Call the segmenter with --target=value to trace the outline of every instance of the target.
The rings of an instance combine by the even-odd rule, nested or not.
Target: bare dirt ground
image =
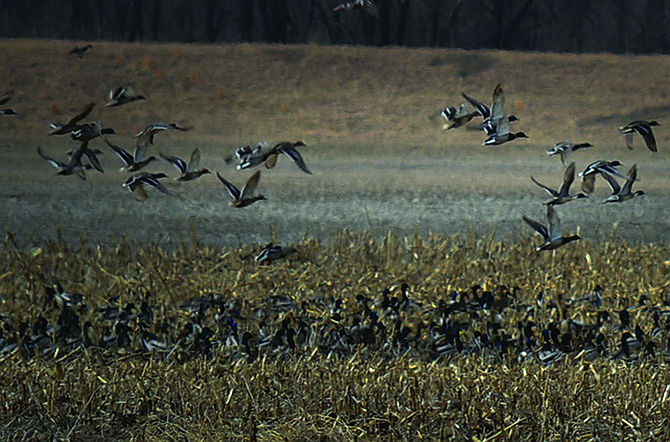
[[[647,197],[619,205],[601,204],[610,191],[601,180],[591,200],[580,200],[558,208],[566,232],[579,232],[587,241],[615,237],[635,242],[668,241],[670,192],[667,158],[669,143],[670,90],[663,72],[668,72],[670,57],[649,57],[478,52],[419,49],[293,46],[207,46],[97,43],[83,61],[66,54],[75,43],[46,41],[1,41],[0,89],[15,91],[8,105],[21,115],[0,117],[0,226],[24,246],[55,238],[58,231],[70,242],[86,236],[91,242],[114,243],[122,234],[138,240],[172,244],[194,231],[200,241],[216,246],[263,243],[272,238],[287,244],[307,235],[325,239],[343,229],[451,234],[467,231],[513,237],[532,233],[521,221],[522,214],[542,221],[547,194],[529,180],[531,174],[548,185],[559,186],[563,168],[558,158],[549,158],[544,151],[559,140],[590,141],[595,147],[572,155],[579,171],[595,159],[620,159],[627,166],[638,164],[640,180],[635,187],[648,191]],[[91,144],[102,149],[103,174],[89,172],[87,181],[61,176],[36,154],[36,146],[62,159],[73,141],[48,136],[47,120],[66,120],[91,100],[97,104],[91,116],[118,131],[109,139],[131,151],[134,133],[149,123],[174,121],[194,127],[190,132],[159,134],[152,151],[187,157],[195,146],[203,151],[202,165],[241,185],[250,174],[227,166],[222,158],[240,144],[302,139],[309,145],[301,150],[314,176],[305,175],[285,157],[274,170],[263,171],[258,191],[269,199],[240,210],[228,206],[228,196],[214,174],[183,185],[173,180],[179,175],[168,163],[156,162],[149,170],[167,172],[176,198],[152,192],[148,200],[140,204],[120,185],[128,176],[117,170],[123,163],[98,139]],[[438,112],[446,105],[459,105],[462,90],[486,102],[498,81],[506,88],[508,109],[521,117],[515,127],[531,137],[495,148],[482,147],[483,134],[466,128],[443,133]],[[659,153],[649,152],[638,138],[635,150],[628,151],[615,128],[637,118],[657,119],[664,125],[656,129]],[[130,83],[149,100],[117,108],[103,108],[108,89]]]

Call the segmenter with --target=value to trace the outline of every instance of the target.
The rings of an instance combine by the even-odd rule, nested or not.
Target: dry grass
[[[51,242],[36,250],[17,250],[9,237],[1,254],[3,322],[33,322],[39,314],[56,324],[60,308],[44,304],[44,286],[61,280],[69,293],[82,293],[88,310],[81,310],[81,319],[93,321],[95,337],[109,321],[101,318],[100,308],[142,301],[145,291],[153,292],[154,332],[166,320],[172,336],[194,317],[179,306],[186,300],[213,293],[240,309],[234,316],[241,334],[247,330],[257,337],[260,325],[275,331],[282,321],[306,320],[312,333],[335,327],[350,328],[361,308],[356,295],[378,299],[384,287],[397,295],[401,281],[411,284],[411,298],[422,306],[401,313],[402,320],[417,333],[406,353],[380,344],[352,346],[351,353],[332,353],[315,342],[292,349],[266,347],[251,359],[242,347],[224,346],[228,333],[211,308],[199,321],[214,331],[210,356],[199,356],[177,343],[171,353],[147,352],[140,341],[138,321],[130,321],[135,341],[128,349],[75,348],[51,357],[24,358],[19,351],[3,355],[0,367],[3,438],[7,440],[445,440],[644,440],[668,438],[670,374],[664,333],[657,358],[629,363],[601,358],[590,363],[570,353],[548,367],[532,359],[518,362],[518,353],[430,356],[428,330],[419,331],[418,324],[437,320],[439,302],[447,301],[454,290],[465,291],[475,282],[496,292],[501,285],[520,288],[516,299],[501,311],[504,330],[511,336],[540,291],[545,293],[545,303],[561,303],[565,317],[593,324],[596,310],[568,302],[591,292],[596,283],[604,286],[603,309],[613,312],[636,305],[639,297],[645,294],[648,306],[662,306],[668,302],[668,246],[661,245],[637,248],[615,240],[597,244],[579,242],[554,255],[534,253],[531,241],[502,242],[474,235],[399,237],[392,233],[380,240],[371,234],[342,232],[323,245],[307,238],[298,245],[298,257],[261,268],[253,260],[253,249],[215,249],[185,242],[175,251],[124,241],[112,248]],[[651,308],[631,308],[632,321],[650,332]],[[617,350],[617,321],[603,327],[610,355]],[[271,296],[286,296],[298,306],[296,310],[271,307]],[[534,318],[539,325],[558,318],[551,308],[537,308]],[[463,338],[469,343],[473,327],[480,330],[488,316],[482,310]],[[344,301],[337,323],[329,308],[336,299]],[[381,320],[392,330],[393,318],[374,304]]]
[[[526,145],[545,146],[566,138],[587,138],[600,147],[621,143],[614,128],[636,117],[665,119],[670,112],[670,97],[657,73],[669,70],[669,57],[550,54],[391,48],[243,45],[195,45],[96,43],[83,60],[66,56],[73,43],[54,41],[3,41],[0,51],[4,63],[0,70],[2,87],[18,91],[13,101],[26,117],[15,126],[18,134],[40,136],[45,132],[41,119],[48,118],[49,101],[59,101],[63,112],[77,111],[87,101],[101,102],[110,88],[133,82],[136,91],[149,97],[148,105],[127,107],[124,112],[99,108],[94,115],[117,129],[130,128],[128,123],[156,119],[188,120],[198,128],[196,137],[206,140],[222,140],[226,146],[270,137],[292,139],[299,136],[315,146],[383,150],[413,146],[450,151],[450,146],[470,145],[474,135],[459,130],[446,136],[438,130],[437,112],[446,105],[462,102],[462,90],[487,101],[495,84],[501,82],[508,94],[508,107],[521,116],[523,127],[532,138]],[[49,90],[50,99],[35,99],[35,89]],[[661,130],[659,144],[664,145],[670,138]]]

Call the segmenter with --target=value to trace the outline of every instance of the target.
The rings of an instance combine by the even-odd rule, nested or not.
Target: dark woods
[[[373,15],[362,10],[333,10],[341,0],[54,0],[47,2],[39,0],[1,1],[0,38],[47,38],[87,40],[298,43],[421,46],[569,52],[670,53],[670,0],[376,0],[377,13]]]

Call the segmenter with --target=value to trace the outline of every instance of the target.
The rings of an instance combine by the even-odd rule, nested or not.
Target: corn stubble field
[[[670,96],[658,72],[668,72],[669,58],[302,46],[206,46],[97,43],[83,60],[66,56],[72,42],[8,41],[0,43],[0,85],[15,92],[11,105],[20,115],[0,119],[3,225],[8,232],[0,254],[0,307],[4,344],[19,336],[0,356],[2,440],[663,440],[670,438],[670,380],[667,320],[670,255],[667,243],[667,131],[658,127],[659,154],[651,154],[638,139],[635,150],[627,151],[615,128],[637,117],[669,121]],[[177,199],[154,193],[138,204],[120,185],[124,179],[107,148],[104,175],[89,173],[87,181],[58,176],[35,154],[37,144],[51,152],[66,151],[67,141],[46,136],[46,120],[65,120],[91,101],[97,102],[93,115],[118,131],[113,140],[130,149],[133,134],[150,122],[175,121],[194,129],[157,139],[157,150],[186,157],[196,145],[203,151],[202,164],[241,183],[249,175],[226,168],[222,158],[238,145],[301,139],[309,145],[301,150],[314,176],[303,174],[285,157],[272,171],[265,171],[258,189],[270,199],[242,210],[232,209],[215,177],[173,186]],[[542,220],[544,196],[527,175],[558,185],[563,167],[544,153],[548,146],[564,139],[591,142],[596,147],[572,155],[579,169],[594,159],[619,159],[627,165],[638,164],[647,200],[610,206],[595,201],[575,202],[559,207],[565,233],[579,231],[583,239],[554,252],[536,253],[537,241],[521,223],[521,214]],[[506,88],[507,104],[531,138],[493,149],[481,147],[482,135],[464,128],[444,134],[437,114],[443,106],[458,104],[462,90],[487,102],[498,81]],[[542,329],[553,323],[577,345],[605,310],[612,315],[596,329],[606,337],[597,352],[564,350],[551,362],[541,361]],[[108,89],[128,83],[150,99],[113,110],[102,107]],[[271,240],[294,246],[298,252],[265,267],[254,261],[260,245]],[[620,336],[638,325],[656,345],[655,353],[643,348],[622,356]],[[52,326],[50,343],[27,345],[41,319]],[[523,340],[523,325],[535,321],[533,350]],[[491,291],[496,302],[482,306],[479,294]],[[497,341],[482,345],[481,336],[489,332]],[[625,308],[630,314],[630,325],[617,314]],[[601,183],[594,200],[608,196]],[[663,313],[658,330],[653,315]]]

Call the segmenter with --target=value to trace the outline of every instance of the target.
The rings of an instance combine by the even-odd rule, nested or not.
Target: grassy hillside
[[[219,46],[207,45],[96,43],[82,60],[67,53],[75,43],[54,41],[3,41],[0,47],[2,88],[17,91],[12,104],[22,112],[11,127],[15,134],[41,136],[45,131],[43,120],[70,115],[91,100],[101,105],[110,87],[131,83],[150,99],[146,104],[116,109],[98,108],[93,115],[129,135],[147,121],[166,119],[191,123],[197,130],[193,135],[225,147],[268,137],[281,139],[300,137],[317,146],[440,147],[460,146],[471,142],[473,136],[462,131],[447,135],[437,130],[441,124],[430,119],[443,107],[460,103],[462,90],[487,102],[496,83],[504,84],[509,109],[522,117],[519,126],[528,132],[534,145],[547,145],[566,138],[589,139],[600,145],[617,143],[616,126],[639,117],[662,119],[670,114],[670,93],[662,73],[670,70],[670,57],[550,54],[389,48],[249,45]],[[661,133],[659,141],[664,144],[669,136]]]
[[[293,239],[307,230],[322,237],[345,228],[400,227],[410,232],[436,230],[447,235],[464,230],[518,232],[522,213],[535,217],[544,193],[529,181],[529,174],[554,187],[562,175],[560,161],[548,158],[545,150],[559,140],[588,141],[596,146],[573,156],[579,170],[595,159],[619,159],[627,165],[638,164],[641,187],[655,197],[639,206],[629,204],[630,209],[604,208],[598,203],[609,191],[603,183],[587,209],[577,205],[566,221],[594,232],[622,223],[627,238],[654,241],[664,238],[668,189],[666,150],[670,137],[664,125],[656,130],[660,152],[652,155],[638,139],[635,151],[626,149],[616,127],[638,118],[669,121],[670,97],[663,72],[668,71],[670,57],[518,53],[424,49],[300,46],[95,43],[83,59],[68,54],[75,42],[17,40],[0,43],[0,86],[16,92],[9,104],[21,115],[0,118],[0,157],[5,205],[10,209],[0,221],[22,238],[51,236],[59,224],[72,241],[82,234],[103,242],[119,231],[156,242],[180,234],[174,226],[192,223],[208,242],[239,243],[266,237],[269,223]],[[202,165],[225,175],[234,174],[222,158],[238,145],[301,139],[309,145],[302,151],[315,176],[309,177],[285,162],[263,177],[259,190],[270,198],[250,211],[230,211],[221,185],[213,175],[176,188],[182,198],[175,202],[155,197],[139,210],[119,186],[127,177],[115,170],[122,164],[103,144],[105,175],[95,174],[85,183],[54,177],[52,169],[34,153],[38,144],[55,156],[74,144],[64,138],[46,137],[48,120],[66,120],[90,101],[97,104],[91,116],[116,129],[113,141],[130,150],[134,142],[132,135],[149,123],[174,121],[192,127],[191,132],[160,134],[154,150],[187,157],[195,146],[203,151]],[[459,105],[463,91],[486,102],[497,82],[504,84],[508,110],[521,118],[513,127],[526,132],[531,138],[492,148],[482,146],[482,133],[464,128],[444,133],[439,112],[445,105]],[[115,108],[103,107],[109,89],[129,83],[149,100]],[[152,168],[175,176],[171,165],[155,163]],[[230,176],[239,185],[244,181],[244,174]],[[78,195],[78,210],[71,205],[73,192]],[[649,228],[641,229],[642,215]]]

